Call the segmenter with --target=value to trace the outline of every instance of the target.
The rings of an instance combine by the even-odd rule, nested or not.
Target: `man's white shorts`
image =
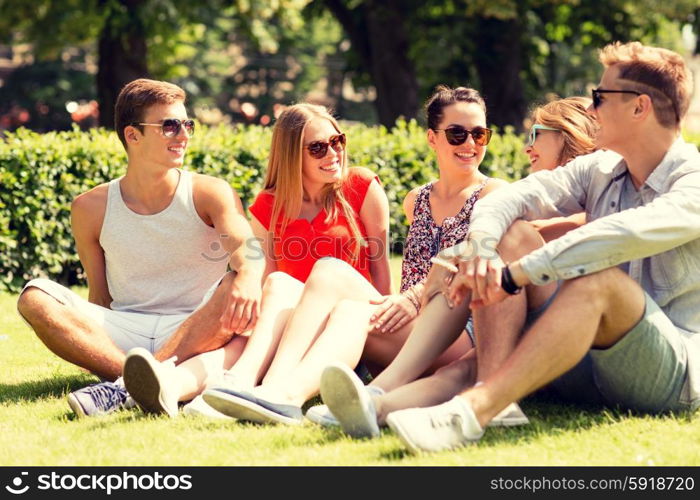
[[[168,339],[191,313],[184,314],[164,315],[146,313],[115,311],[89,302],[66,287],[47,279],[40,278],[29,281],[21,292],[32,286],[42,290],[62,304],[73,308],[80,313],[84,314],[106,330],[109,336],[120,350],[126,352],[134,347],[143,347],[153,353],[160,349]],[[209,289],[198,308],[209,300],[220,283],[220,279]]]

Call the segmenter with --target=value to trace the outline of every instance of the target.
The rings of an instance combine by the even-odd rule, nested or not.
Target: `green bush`
[[[70,203],[78,194],[124,173],[126,157],[115,133],[99,129],[82,132],[77,130],[39,134],[22,129],[0,140],[0,290],[17,291],[31,277],[46,276],[69,285],[84,283],[70,228]],[[394,129],[346,123],[351,164],[365,166],[377,172],[389,197],[391,212],[391,236],[394,250],[399,251],[407,229],[401,203],[408,190],[436,178],[437,174],[434,158],[425,138],[425,130],[412,121],[398,123]],[[266,165],[272,129],[256,126],[203,128],[192,140],[185,163],[189,169],[225,179],[231,183],[247,207],[260,189]],[[508,129],[502,134],[494,134],[482,168],[485,174],[515,180],[522,176],[528,162],[522,151],[523,139]]]

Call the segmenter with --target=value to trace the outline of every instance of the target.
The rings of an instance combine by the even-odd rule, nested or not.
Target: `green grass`
[[[173,420],[145,415],[137,410],[126,410],[104,417],[78,421],[73,418],[65,399],[67,393],[95,381],[94,377],[61,360],[47,350],[15,312],[16,295],[0,294],[0,366],[3,370],[0,385],[0,466],[17,465],[51,466],[86,465],[407,465],[700,465],[700,421],[689,415],[650,417],[600,409],[565,406],[530,397],[521,404],[533,423],[528,427],[513,429],[490,429],[478,444],[457,451],[417,457],[407,454],[397,437],[386,429],[378,440],[353,441],[336,430],[327,430],[308,423],[300,427],[268,426],[213,421],[183,416]],[[391,268],[396,271],[396,258]]]

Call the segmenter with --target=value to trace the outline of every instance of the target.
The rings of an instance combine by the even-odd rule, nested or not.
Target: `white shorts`
[[[23,293],[28,287],[35,287],[42,290],[60,303],[70,307],[85,315],[104,328],[110,338],[120,350],[126,352],[134,347],[143,347],[153,353],[159,350],[178,328],[192,313],[167,315],[120,311],[115,311],[89,302],[64,286],[47,279],[40,278],[29,281],[22,290]],[[197,310],[209,300],[222,280],[218,280],[205,295]]]

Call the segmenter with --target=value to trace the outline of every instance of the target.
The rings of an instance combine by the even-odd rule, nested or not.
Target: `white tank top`
[[[105,255],[107,284],[113,301],[111,305],[112,310],[164,314],[180,314],[192,312],[201,302],[208,289],[226,272],[228,257],[221,246],[219,236],[215,229],[205,224],[195,210],[192,192],[192,176],[190,172],[178,169],[179,179],[175,194],[169,206],[159,213],[151,215],[140,215],[128,208],[122,198],[120,187],[121,177],[110,182],[108,188],[108,201],[99,240]]]

